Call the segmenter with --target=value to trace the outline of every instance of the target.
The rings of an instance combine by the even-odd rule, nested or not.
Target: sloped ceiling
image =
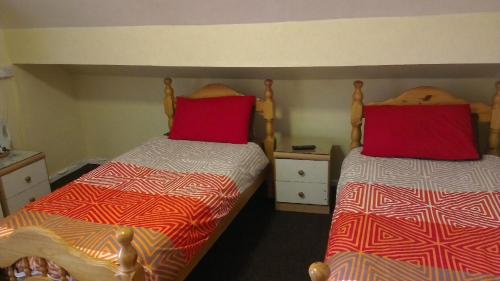
[[[345,18],[436,15],[500,11],[500,1],[495,0],[379,0],[200,0],[50,0],[0,0],[0,28],[62,27],[113,26],[170,25],[238,24],[243,23],[252,23],[298,21]]]

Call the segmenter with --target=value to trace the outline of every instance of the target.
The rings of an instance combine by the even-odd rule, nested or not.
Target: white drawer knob
[[[299,192],[298,195],[300,198],[305,198],[305,194],[303,192]]]
[[[298,173],[300,176],[305,176],[305,172],[303,170],[299,170]]]
[[[25,178],[25,182],[27,183],[31,183],[32,179],[30,176],[26,176]]]

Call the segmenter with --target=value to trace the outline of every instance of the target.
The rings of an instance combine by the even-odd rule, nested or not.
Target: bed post
[[[124,281],[139,280],[143,280],[144,275],[136,274],[140,267],[137,261],[137,252],[131,244],[134,234],[132,228],[128,227],[119,229],[116,233],[116,238],[120,246],[120,250],[118,254],[119,268],[116,274],[117,280]]]
[[[265,99],[262,104],[262,114],[266,124],[266,136],[264,142],[264,149],[267,156],[270,162],[271,171],[269,172],[268,187],[268,196],[274,197],[274,155],[275,143],[274,126],[273,122],[275,117],[275,106],[273,98],[274,94],[272,88],[273,81],[267,78],[264,83],[265,85]]]
[[[266,154],[271,161],[273,159],[274,145],[275,144],[274,127],[273,123],[274,117],[274,107],[273,92],[272,87],[273,81],[268,78],[265,82],[265,98],[263,107],[263,112],[264,118],[266,122],[266,136],[264,144]]]
[[[352,97],[351,116],[351,124],[352,128],[351,135],[351,149],[361,146],[361,129],[363,113],[363,94],[361,90],[362,86],[363,86],[363,82],[359,80],[355,80],[354,85],[355,89]]]
[[[495,155],[500,155],[500,150],[499,152],[500,144],[500,80],[496,84],[496,94],[493,99],[491,120],[490,123],[489,147],[489,153]]]
[[[327,281],[330,273],[330,269],[328,265],[326,263],[320,262],[316,262],[312,264],[311,264],[309,268],[309,275],[311,279],[311,281]]]
[[[165,86],[164,93],[165,93],[164,100],[164,110],[169,120],[168,121],[169,129],[171,130],[172,129],[173,119],[175,111],[175,100],[174,91],[171,84],[172,84],[172,79],[170,78],[165,78],[164,81]]]

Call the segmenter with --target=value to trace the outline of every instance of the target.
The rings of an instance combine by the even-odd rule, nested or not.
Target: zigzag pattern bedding
[[[345,159],[337,193],[337,202],[332,224],[325,261],[331,268],[330,280],[500,280],[500,157],[487,155],[479,161],[456,162],[367,157],[360,154],[360,149],[355,149]]]
[[[52,230],[73,246],[94,257],[116,262],[119,246],[113,237],[117,226],[132,226],[135,232],[133,244],[138,251],[139,261],[143,264],[149,280],[173,280],[209,238],[222,218],[228,214],[241,194],[265,167],[268,161],[261,149],[255,144],[239,145],[169,140],[161,136],[150,141],[102,166],[59,190],[29,205],[19,212],[0,222],[0,238],[9,235],[14,229],[24,226],[41,226]],[[53,264],[49,263],[51,275],[57,278],[57,271]],[[31,261],[36,268],[37,258],[32,258]]]

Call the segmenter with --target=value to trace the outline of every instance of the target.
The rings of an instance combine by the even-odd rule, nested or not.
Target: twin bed
[[[166,79],[164,106],[170,121],[171,133],[178,137],[157,137],[103,165],[59,190],[27,206],[19,212],[0,221],[0,266],[7,267],[10,281],[20,277],[28,277],[32,280],[67,280],[71,278],[79,280],[184,280],[268,176],[274,142],[273,120],[274,116],[274,105],[271,79],[265,81],[265,99],[247,98],[227,86],[216,84],[208,85],[186,98],[175,98],[171,79]],[[248,112],[239,124],[244,140],[228,143],[183,140],[181,133],[199,133],[179,127],[185,121],[194,126],[200,121],[203,127],[211,117],[219,124],[230,121],[223,119],[239,117],[210,109],[216,116],[205,116],[205,120],[191,120],[198,113],[192,111],[191,106],[209,107],[204,102],[218,102],[222,106],[236,107],[242,99]],[[264,141],[264,149],[247,139],[250,112],[252,108],[265,119],[266,137]],[[212,132],[207,131],[208,136],[213,136]],[[226,134],[222,138],[233,137]]]
[[[361,120],[366,116],[364,145],[370,142],[372,137],[382,137],[384,141],[377,143],[382,146],[389,143],[386,151],[397,150],[409,128],[400,125],[396,130],[383,132],[397,137],[392,140],[376,134],[366,135],[374,115],[368,116],[369,108],[363,105],[362,82],[356,80],[352,109],[352,150],[344,160],[337,190],[337,198],[324,262],[313,263],[308,270],[312,281],[341,280],[500,280],[500,164],[499,151],[500,123],[500,83],[498,83],[492,107],[482,104],[470,104],[471,113],[477,114],[479,121],[489,123],[489,151],[478,160],[470,161],[448,161],[395,157],[375,157],[366,155],[365,147],[361,147]],[[419,105],[430,106],[456,104],[467,104],[442,90],[430,87],[420,87],[409,91],[393,99],[373,105],[378,106],[396,106]],[[432,135],[430,140],[444,138],[446,128],[437,127],[438,135]],[[432,147],[444,151],[446,156],[466,147],[459,146],[450,151],[445,147]],[[446,127],[444,120],[449,116],[441,115],[432,123]],[[399,122],[385,119],[386,124],[379,124],[378,130],[385,130],[381,127]],[[424,125],[418,120],[415,124],[420,127]],[[455,122],[452,127],[461,127]],[[460,140],[452,139],[452,144]]]
[[[183,280],[219,237],[257,189],[272,172],[274,141],[274,103],[270,80],[265,81],[265,100],[256,99],[254,108],[265,119],[266,133],[263,150],[254,143],[233,144],[213,142],[178,140],[179,130],[172,138],[158,137],[116,158],[65,187],[29,205],[19,212],[0,221],[0,266],[6,267],[11,281],[24,274],[34,280],[68,279],[91,280]],[[312,281],[339,280],[500,280],[500,157],[484,154],[479,161],[443,161],[408,158],[367,156],[361,147],[362,119],[368,111],[363,103],[362,82],[356,81],[352,108],[352,150],[343,162],[325,262],[312,263],[309,270]],[[419,87],[378,105],[436,105],[466,103],[437,88]],[[492,105],[471,104],[470,108],[482,122],[490,122],[489,153],[498,155],[500,134],[500,83]],[[237,92],[223,85],[212,84],[189,96],[191,100],[241,96]],[[170,79],[166,79],[164,104],[171,128],[182,123],[176,119],[177,105]],[[217,117],[213,120],[232,126],[232,120]],[[365,124],[365,136],[369,129]]]

